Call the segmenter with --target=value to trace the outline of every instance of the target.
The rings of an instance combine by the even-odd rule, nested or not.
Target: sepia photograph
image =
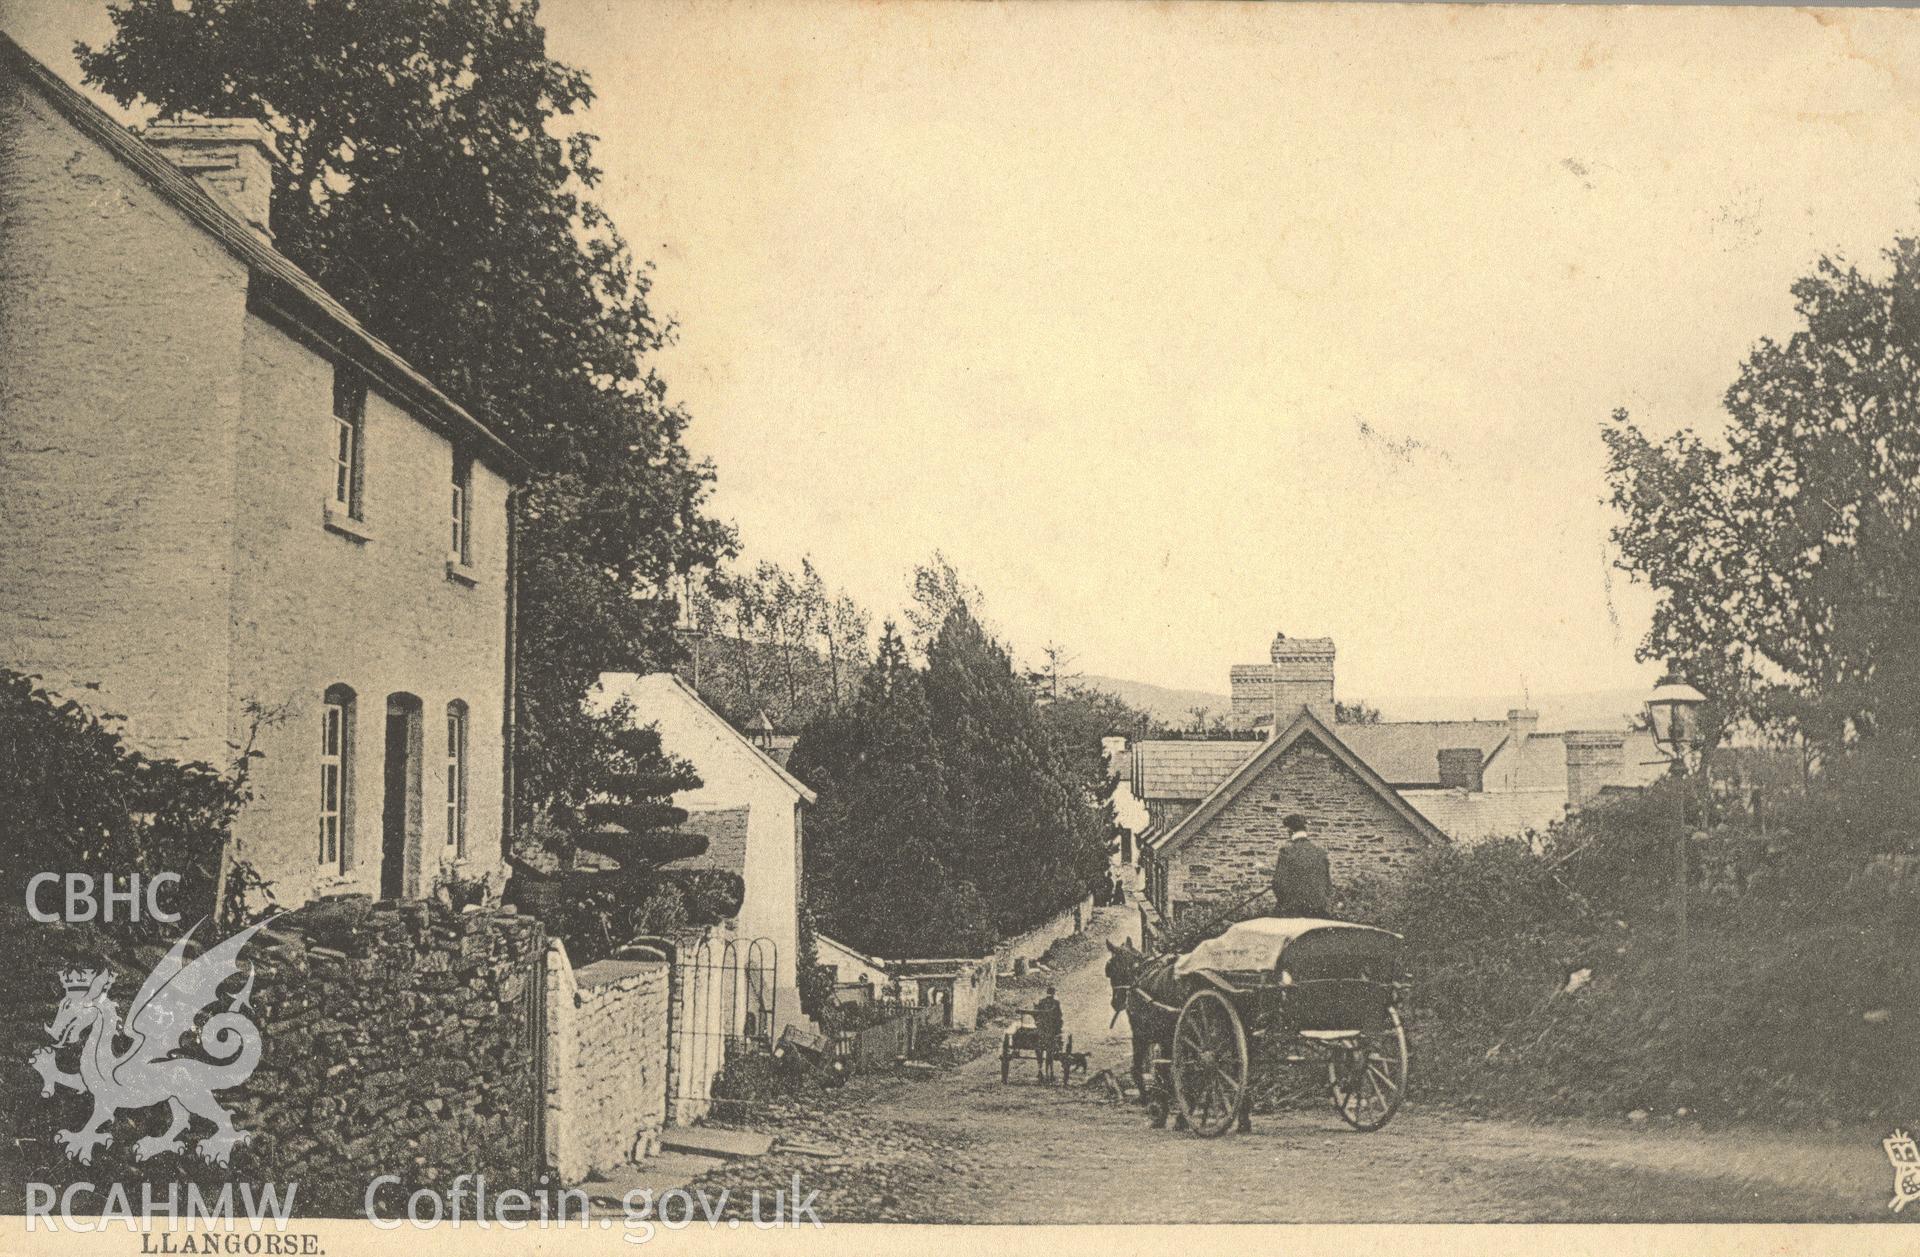
[[[58,1255],[620,1252],[651,1243],[791,1251],[1140,1251],[1174,1242],[1294,1251],[1898,1251],[1920,1213],[1920,11],[1854,8],[981,0],[0,0],[0,1252]]]

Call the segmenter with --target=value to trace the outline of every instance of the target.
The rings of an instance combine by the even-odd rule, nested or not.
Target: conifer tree
[[[955,833],[951,862],[956,871],[978,886],[991,908],[996,926],[1005,934],[1028,927],[1085,893],[1107,866],[1107,833],[1090,795],[1043,720],[1039,706],[1003,648],[987,635],[964,601],[954,605],[928,649],[926,684],[932,733],[944,771]]]
[[[808,816],[806,862],[809,900],[825,932],[852,946],[890,957],[980,955],[991,949],[995,938],[982,893],[949,863],[955,832],[943,767],[932,736],[922,679],[912,668],[894,624],[885,626],[876,658],[852,707],[818,717],[802,734],[788,767],[816,790],[820,802]]]

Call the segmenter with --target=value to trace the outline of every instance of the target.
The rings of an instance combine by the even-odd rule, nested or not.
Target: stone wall
[[[1092,918],[1093,904],[1090,896],[1068,907],[1034,928],[1000,943],[995,952],[996,974],[1011,974],[1018,962],[1030,963],[1038,959],[1056,942],[1080,932]]]
[[[22,1066],[11,1084],[23,1098],[14,1121],[27,1177],[49,1182],[246,1182],[296,1184],[295,1211],[304,1216],[359,1216],[368,1186],[377,1175],[395,1175],[400,1184],[382,1186],[382,1200],[402,1200],[414,1186],[447,1185],[458,1174],[485,1175],[490,1191],[537,1185],[539,973],[544,934],[539,922],[506,909],[458,913],[421,903],[375,905],[365,897],[348,895],[280,916],[247,943],[239,974],[222,984],[216,1007],[228,1008],[252,969],[251,1015],[260,1030],[260,1062],[245,1084],[216,1093],[247,1137],[226,1167],[208,1166],[194,1150],[211,1128],[197,1119],[187,1134],[186,1150],[135,1160],[138,1136],[156,1133],[165,1125],[161,1109],[122,1112],[109,1128],[115,1139],[84,1166],[64,1159],[53,1142],[54,1131],[81,1126],[91,1102],[69,1090],[41,1099],[35,1077]],[[91,929],[9,922],[5,936],[36,973],[0,1017],[0,1045],[16,1063],[48,1041],[43,1029],[61,995],[56,968],[106,965],[118,976],[112,989],[122,1016],[163,948],[112,945]],[[65,1047],[55,1057],[60,1069],[76,1069],[78,1047]],[[195,942],[218,940],[203,925]]]
[[[655,1154],[667,1113],[668,1002],[672,975],[667,961],[605,960],[574,971],[559,940],[552,940],[546,954],[547,1048],[545,1065],[546,1159],[564,1182],[573,1183]]]
[[[376,907],[362,895],[323,902],[280,919],[259,956],[256,995],[264,1044],[262,1062],[245,1088],[242,1125],[257,1130],[281,1176],[344,1191],[356,1209],[372,1176],[391,1172],[406,1182],[443,1183],[460,1173],[484,1174],[497,1186],[533,1179],[538,1171],[532,1138],[538,1091],[533,1030],[540,1024],[533,983],[545,934],[538,922],[507,909],[454,913],[419,902]]]
[[[1410,860],[1428,841],[1328,750],[1304,736],[1275,760],[1209,823],[1175,850],[1163,853],[1166,901],[1173,916],[1200,906],[1225,907],[1268,886],[1278,845],[1288,836],[1282,819],[1295,812],[1307,818],[1309,836],[1328,853],[1336,890],[1363,873],[1390,874]]]
[[[233,827],[242,851],[272,880],[283,904],[350,890],[379,894],[383,835],[385,723],[390,695],[418,707],[423,735],[410,816],[404,895],[424,896],[456,854],[446,823],[446,712],[456,700],[467,710],[466,852],[460,876],[502,875],[507,484],[481,463],[472,469],[470,583],[447,573],[448,496],[454,453],[451,442],[372,389],[363,415],[365,542],[328,527],[324,509],[333,371],[330,362],[281,326],[249,316],[241,387],[258,422],[242,425],[235,437],[232,494],[242,517],[255,524],[235,533],[231,563],[231,690],[235,703],[255,700],[289,717],[259,733],[250,779],[255,797]],[[312,843],[317,797],[320,703],[334,684],[354,693],[347,801],[351,857],[343,867],[318,863]]]
[[[234,516],[223,482],[240,400],[235,385],[245,320],[246,268],[23,84],[0,74],[0,469],[0,663],[41,676],[50,689],[126,717],[122,729],[146,753],[223,765],[233,757],[228,747],[226,587]]]

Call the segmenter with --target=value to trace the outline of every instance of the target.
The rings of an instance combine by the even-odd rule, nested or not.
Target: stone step
[[[681,1187],[724,1163],[722,1158],[664,1151],[641,1165],[622,1167],[613,1171],[604,1179],[580,1185],[592,1203],[618,1206],[628,1194],[637,1191],[649,1191],[655,1200],[663,1193]]]
[[[729,1159],[763,1156],[768,1152],[772,1144],[772,1137],[758,1132],[704,1127],[675,1127],[662,1132],[661,1147],[666,1150]]]

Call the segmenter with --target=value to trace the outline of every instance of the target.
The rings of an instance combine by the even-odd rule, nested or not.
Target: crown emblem
[[[59,975],[63,987],[70,992],[80,992],[88,989],[99,974],[99,970],[89,969],[62,969]]]

